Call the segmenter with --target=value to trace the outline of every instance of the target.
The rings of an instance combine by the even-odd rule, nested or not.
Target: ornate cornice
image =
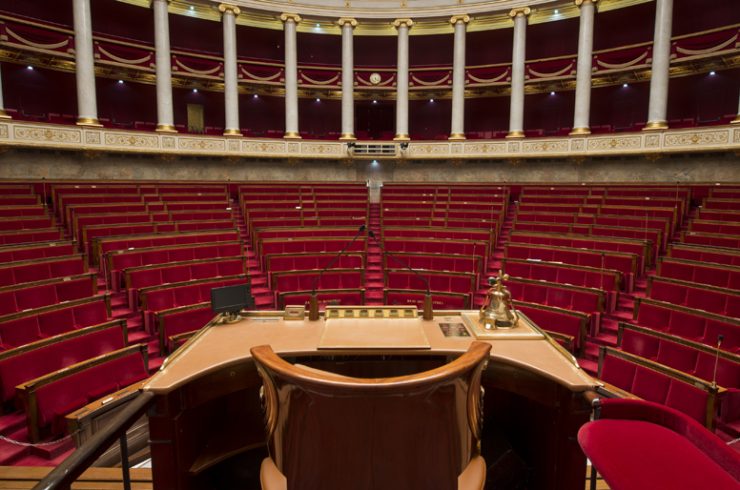
[[[345,25],[349,25],[353,28],[354,28],[358,25],[358,21],[356,19],[348,17],[342,17],[342,18],[337,19],[336,24],[342,27]]]
[[[470,21],[470,16],[467,14],[461,14],[459,15],[455,15],[450,18],[450,24],[454,25],[459,22],[462,22],[466,24]]]
[[[222,3],[218,5],[218,10],[223,14],[227,12],[231,12],[235,16],[239,16],[241,12],[241,9],[237,6],[229,4]]]
[[[301,23],[302,18],[297,14],[293,13],[282,13],[279,18],[284,23],[289,22],[287,21],[292,21],[297,24]]]
[[[414,25],[414,21],[412,19],[408,18],[398,18],[400,19],[395,19],[392,24],[397,29],[400,27],[404,26],[410,28]]]
[[[106,128],[29,122],[3,119],[0,123],[0,146],[20,148],[40,148],[52,150],[90,151],[110,153],[150,154],[250,158],[293,158],[343,160],[351,157],[346,142],[342,141],[245,138],[238,136],[209,136],[160,132],[130,131]],[[400,155],[409,160],[469,159],[474,160],[548,159],[579,158],[597,156],[657,155],[675,153],[740,152],[740,126],[726,125],[656,131],[538,138],[447,141],[412,141],[402,155],[399,151],[391,158],[398,159]]]

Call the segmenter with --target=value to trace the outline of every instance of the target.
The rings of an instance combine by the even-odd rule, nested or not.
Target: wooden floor
[[[0,490],[29,490],[52,469],[44,467],[0,467]],[[72,490],[119,490],[123,488],[121,481],[121,468],[91,468],[72,486]],[[132,490],[152,490],[151,469],[131,469]],[[599,477],[597,484],[597,490],[609,490],[608,485]],[[585,490],[590,490],[589,481],[586,477]]]

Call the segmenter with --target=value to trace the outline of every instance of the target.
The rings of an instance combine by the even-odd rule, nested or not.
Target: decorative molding
[[[412,19],[408,18],[398,18],[400,19],[395,19],[392,24],[397,29],[401,27],[401,26],[405,26],[409,28],[409,29],[414,25],[414,21]]]
[[[470,22],[470,16],[467,14],[461,14],[459,15],[455,15],[450,18],[450,24],[454,25],[459,22],[462,22],[466,24]]]
[[[600,0],[574,0],[575,5],[580,8],[583,4],[589,4],[587,3],[595,4]]]
[[[358,23],[356,19],[348,17],[342,17],[337,20],[335,23],[341,27],[348,24],[349,25],[353,28],[357,27]]]
[[[241,9],[237,6],[229,4],[222,3],[218,5],[218,9],[223,15],[227,12],[231,12],[236,17],[237,17],[241,14]]]
[[[290,21],[292,21],[298,24],[300,23],[302,19],[298,14],[292,13],[282,13],[279,18],[284,23]]]
[[[531,8],[529,7],[519,7],[521,8],[516,8],[512,9],[509,13],[510,18],[520,17],[519,16],[529,17],[532,12]]]
[[[3,120],[0,124],[0,146],[117,153],[138,153],[217,157],[272,158],[296,158],[342,160],[351,158],[346,141],[334,140],[270,139],[246,138],[238,136],[205,136],[188,134],[129,131],[106,128],[69,126],[11,120]],[[504,140],[414,141],[403,135],[399,142],[408,142],[409,146],[401,155],[410,160],[441,159],[499,159],[510,160],[532,158],[544,159],[615,155],[656,155],[668,153],[740,152],[740,128],[736,125],[726,125],[647,132],[622,133]],[[390,159],[399,159],[396,154]]]

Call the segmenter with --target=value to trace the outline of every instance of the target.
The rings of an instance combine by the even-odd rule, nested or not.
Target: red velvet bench
[[[624,399],[607,399],[599,402],[596,409],[599,418],[582,426],[578,434],[578,440],[584,452],[612,490],[696,489],[731,490],[740,488],[740,454],[729,447],[717,437],[690,417],[670,408],[650,402]],[[592,471],[592,489],[596,475]]]

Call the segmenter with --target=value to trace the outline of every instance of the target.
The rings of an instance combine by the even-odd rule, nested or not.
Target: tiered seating
[[[76,250],[72,241],[44,241],[21,245],[0,247],[0,263],[6,263],[70,255]]]
[[[26,310],[0,317],[0,349],[4,350],[22,345],[76,329],[108,322],[111,314],[110,301],[107,295],[84,298],[67,302]]]
[[[276,295],[276,302],[279,308],[285,305],[281,301],[285,296],[285,292],[297,293],[302,292],[307,298],[314,289],[339,291],[343,290],[347,293],[361,294],[365,282],[363,269],[329,269],[319,277],[319,270],[304,270],[275,272],[271,272],[271,286]],[[298,294],[291,295],[294,302],[298,300]],[[328,294],[324,293],[325,299]]]
[[[29,309],[87,297],[97,294],[97,276],[94,272],[77,275],[38,281],[3,287],[0,287],[0,316]]]
[[[87,270],[87,266],[83,254],[72,254],[63,256],[28,260],[0,264],[0,287],[47,279],[84,274]]]
[[[70,366],[62,370],[53,372],[24,383],[17,387],[17,393],[23,404],[27,416],[28,436],[32,442],[38,442],[44,434],[56,436],[63,434],[66,429],[65,415],[95,399],[142,380],[148,377],[145,345],[133,345]]]
[[[702,285],[691,282],[655,276],[648,277],[647,297],[653,299],[691,308],[703,310],[725,316],[740,318],[740,291],[706,285]]]
[[[717,247],[705,247],[687,244],[678,244],[674,243],[668,248],[667,256],[679,259],[691,260],[699,262],[709,262],[718,264],[722,264],[740,267],[740,250],[736,249],[720,249]]]
[[[635,322],[640,326],[646,327],[696,342],[711,346],[716,345],[720,334],[724,337],[722,349],[732,352],[740,352],[740,319],[729,317],[650,299],[643,299],[635,305]]]
[[[658,263],[657,272],[658,276],[726,288],[735,290],[740,289],[740,267],[701,262],[697,261],[681,259],[676,259],[668,257],[661,257]]]
[[[660,364],[608,347],[602,347],[600,353],[598,377],[612,386],[606,388],[618,395],[631,395],[676,409],[688,415],[709,428],[714,427],[714,410],[717,392],[710,384],[691,376],[674,370],[669,370]]]
[[[440,309],[466,309],[470,307],[471,301],[471,294],[475,289],[478,277],[476,273],[467,272],[437,271],[426,270],[414,272],[402,269],[385,269],[385,282],[384,297],[389,304],[407,305],[412,304],[422,305],[428,287],[431,294],[434,307]]]
[[[209,299],[208,301],[184,306],[176,307],[165,310],[159,311],[155,313],[155,323],[159,338],[159,348],[161,353],[171,352],[182,343],[185,338],[194,332],[202,328],[210,322],[214,317]]]
[[[514,301],[513,304],[518,311],[522,312],[539,326],[545,330],[572,353],[578,356],[582,353],[585,343],[590,317],[586,314],[562,308],[521,301]]]

